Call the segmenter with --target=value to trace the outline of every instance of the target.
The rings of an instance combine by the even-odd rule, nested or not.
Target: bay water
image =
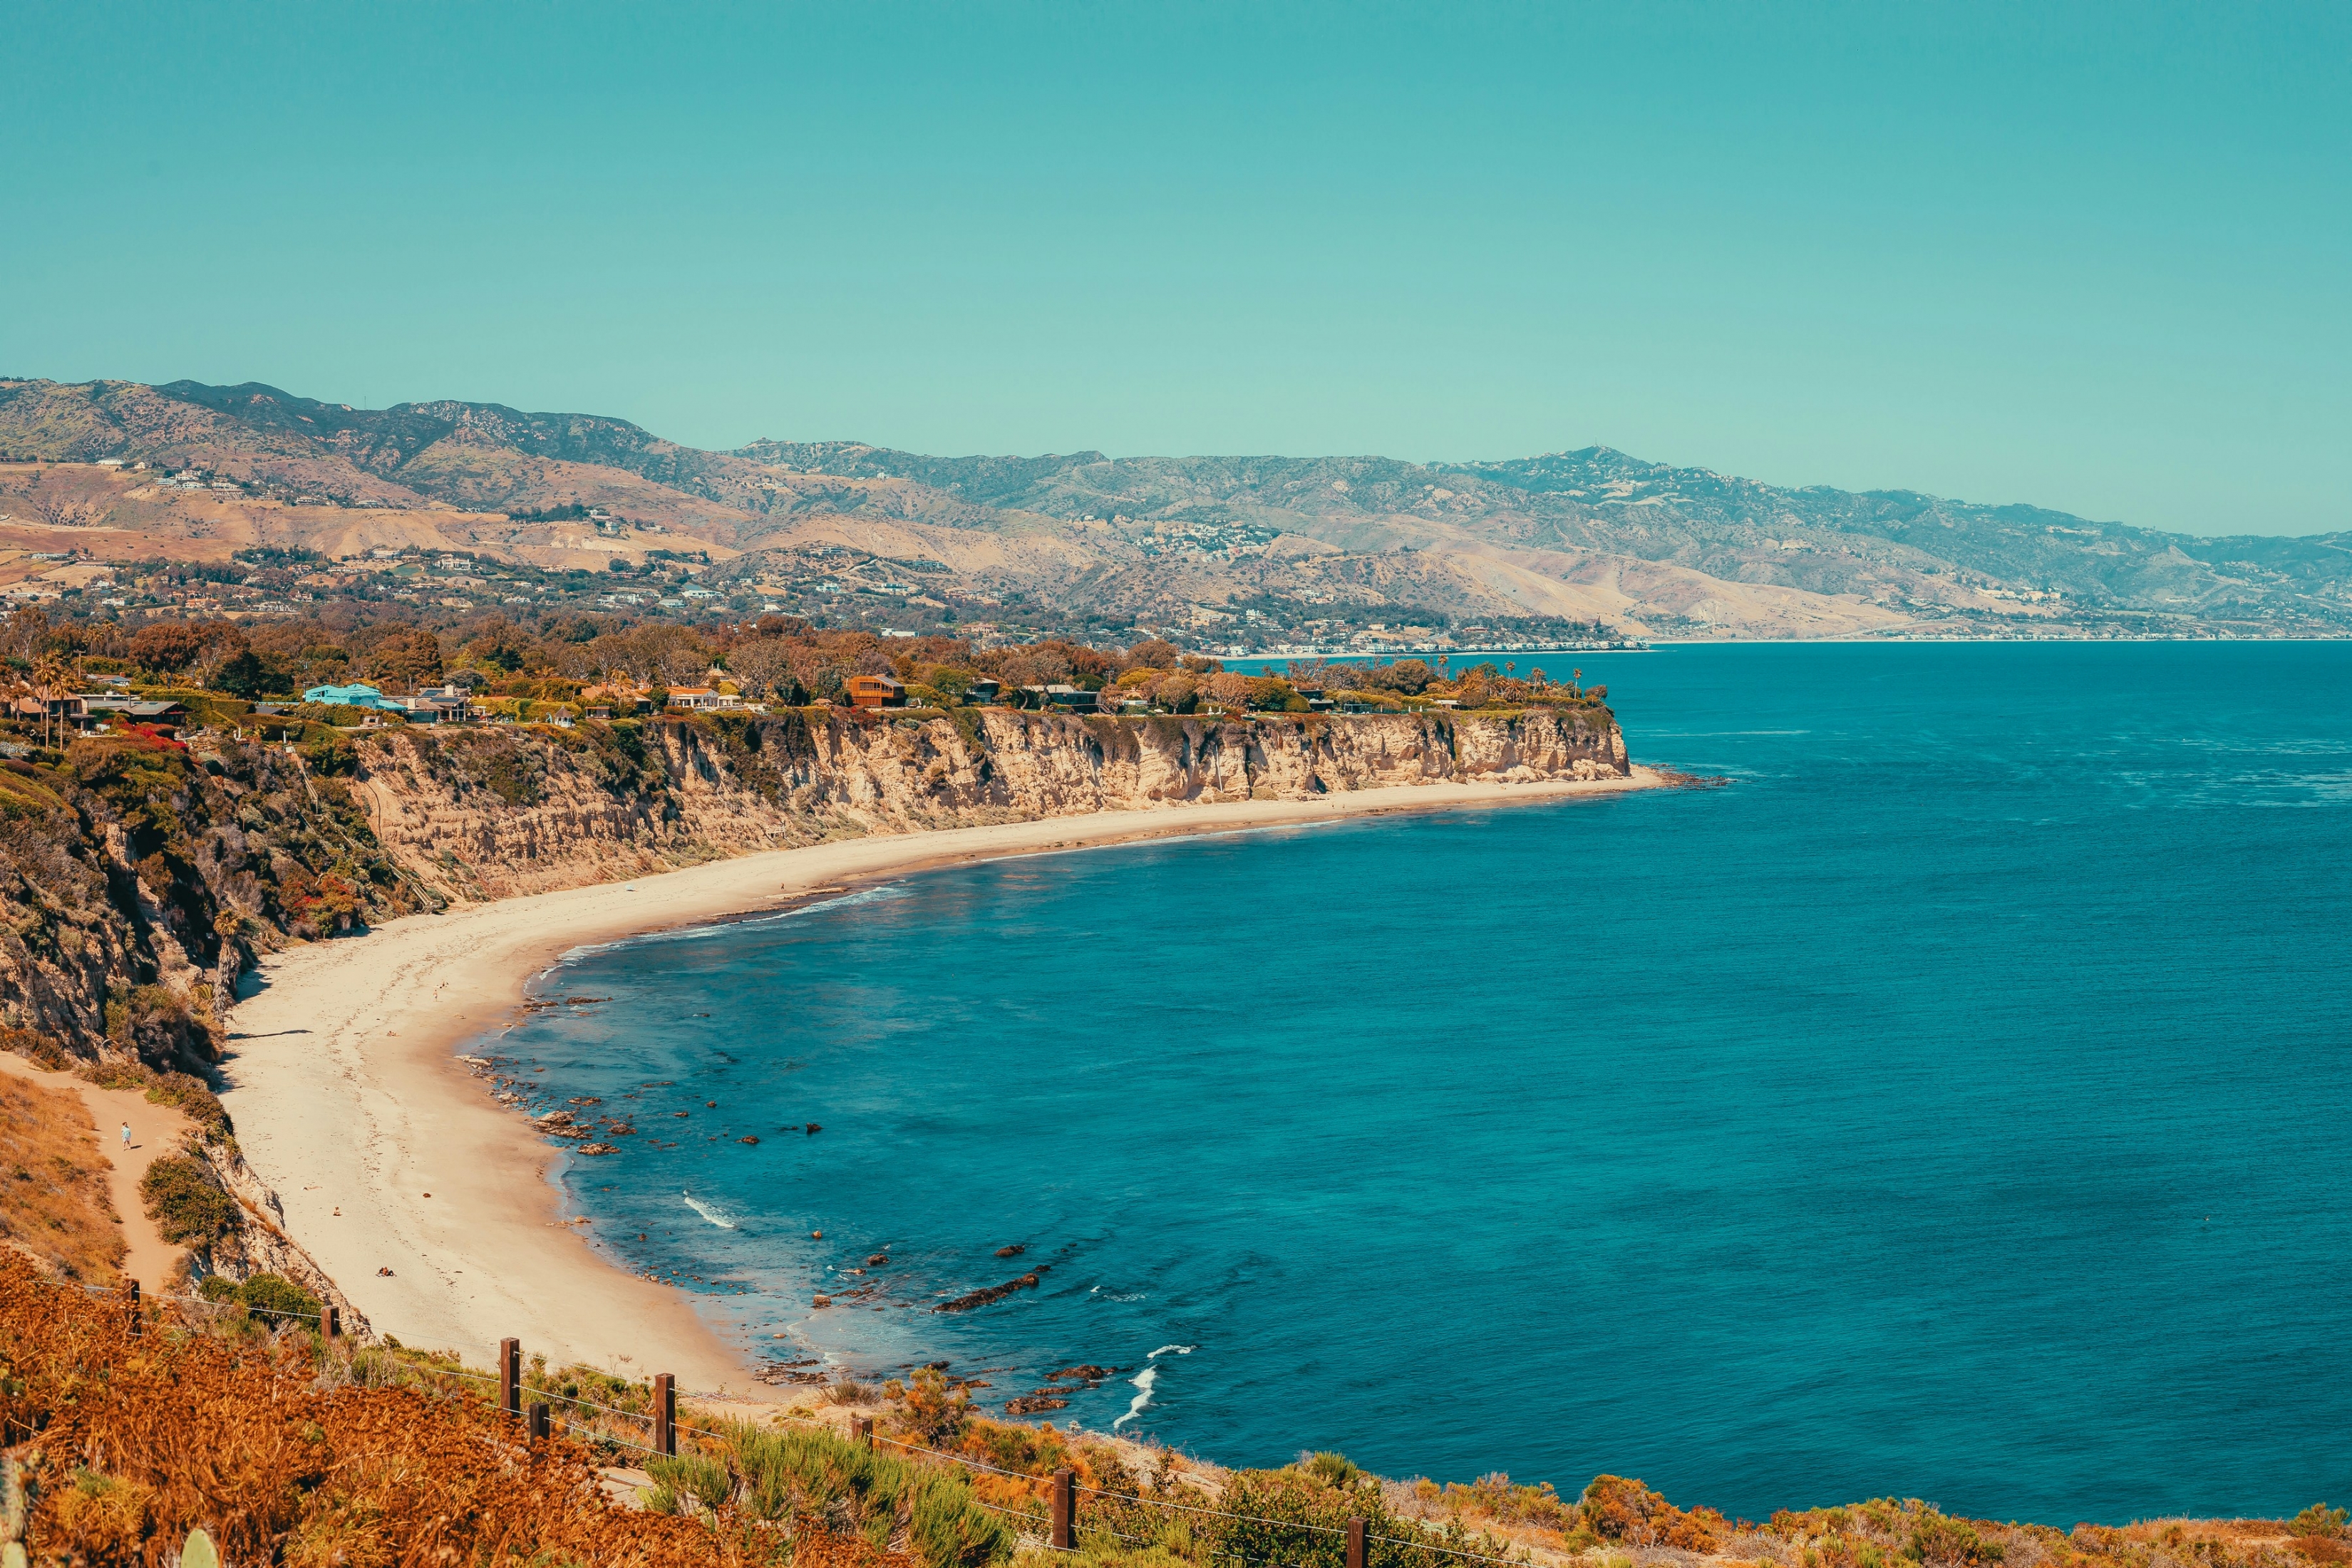
[[[1683,647],[1546,658],[1607,683],[1636,759],[1725,780],[1720,787],[1440,812],[1087,850],[930,871],[794,912],[579,951],[536,984],[554,1006],[476,1049],[540,1068],[548,1104],[593,1096],[637,1127],[618,1154],[561,1163],[567,1199],[629,1266],[678,1279],[727,1332],[764,1357],[877,1377],[937,1360],[1008,1399],[1073,1363],[1119,1369],[1055,1413],[1248,1465],[1331,1448],[1386,1475],[1554,1480],[1567,1495],[1606,1470],[1741,1515],[1895,1494],[1976,1515],[2067,1524],[2181,1513],[2276,1514],[2352,1493],[2352,646],[2299,644]],[[931,1308],[1034,1269],[1038,1283],[965,1312]]]

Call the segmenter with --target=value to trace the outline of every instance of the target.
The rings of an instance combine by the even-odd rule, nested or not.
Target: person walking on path
[[[121,1125],[121,1138],[122,1146],[126,1151],[131,1148],[131,1128],[126,1120]]]

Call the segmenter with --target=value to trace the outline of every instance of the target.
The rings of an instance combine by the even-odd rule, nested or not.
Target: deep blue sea
[[[576,953],[540,990],[612,1000],[541,1014],[491,1048],[546,1068],[551,1097],[599,1096],[636,1121],[623,1154],[570,1164],[567,1191],[633,1264],[675,1272],[764,1352],[877,1373],[940,1357],[1008,1397],[1073,1362],[1126,1369],[1061,1413],[1244,1464],[1332,1447],[1382,1473],[1581,1483],[1605,1469],[1740,1514],[1897,1494],[1979,1515],[2065,1524],[2352,1502],[2352,645],[1682,646],[1556,658],[1607,683],[1636,759],[1729,779],[1726,787],[1476,809],[1079,852],[923,873],[825,907]],[[887,1247],[887,1306],[810,1310],[811,1293],[872,1282],[840,1273]],[[925,1309],[1039,1264],[1042,1286],[963,1315]]]

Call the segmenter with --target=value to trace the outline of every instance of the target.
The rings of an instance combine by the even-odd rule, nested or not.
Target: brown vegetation
[[[229,1559],[303,1564],[531,1561],[612,1563],[784,1563],[808,1568],[992,1568],[1009,1556],[1016,1532],[1043,1533],[1051,1472],[1076,1472],[1079,1557],[1096,1568],[1210,1568],[1220,1563],[1342,1568],[1347,1521],[1365,1521],[1370,1568],[1464,1568],[1472,1557],[1623,1568],[1639,1562],[1805,1568],[2290,1568],[2343,1560],[2346,1513],[2316,1504],[2290,1521],[2165,1520],[2069,1530],[1959,1518],[1912,1499],[1778,1513],[1760,1525],[1675,1504],[1638,1480],[1601,1475],[1574,1500],[1496,1474],[1465,1485],[1380,1481],[1337,1454],[1312,1454],[1277,1470],[1221,1471],[1156,1447],[977,1417],[968,1391],[926,1367],[911,1387],[892,1386],[886,1434],[872,1451],[826,1430],[724,1421],[686,1411],[678,1456],[642,1460],[651,1481],[634,1508],[608,1501],[597,1470],[643,1439],[648,1389],[586,1368],[530,1368],[524,1398],[554,1404],[562,1424],[552,1440],[530,1441],[452,1358],[326,1341],[278,1314],[310,1305],[286,1282],[254,1281],[190,1319],[152,1303],[136,1336],[121,1298],[85,1292],[0,1257],[0,1439],[33,1482],[28,1539],[35,1562],[165,1562],[192,1526],[210,1529]]]
[[[352,1359],[304,1331],[266,1331],[247,1320],[226,1331],[190,1328],[152,1313],[135,1338],[121,1300],[45,1279],[20,1258],[0,1259],[0,1425],[35,1494],[26,1538],[34,1562],[164,1563],[194,1527],[209,1531],[226,1561],[307,1565],[552,1560],[612,1564],[681,1565],[775,1561],[782,1535],[756,1521],[718,1531],[692,1520],[620,1508],[606,1500],[589,1452],[567,1438],[529,1442],[517,1425],[478,1399],[364,1385],[352,1377]]]
[[[68,1281],[111,1284],[126,1250],[120,1223],[108,1193],[109,1167],[87,1108],[76,1095],[0,1074],[0,1241],[28,1255]]]

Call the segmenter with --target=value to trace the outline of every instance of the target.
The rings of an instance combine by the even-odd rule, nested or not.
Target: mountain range
[[[1421,464],[1374,457],[931,457],[854,443],[760,440],[728,452],[676,445],[622,419],[448,400],[363,410],[258,385],[0,380],[0,458],[79,501],[42,503],[31,479],[19,488],[37,515],[9,523],[129,538],[163,556],[246,542],[350,552],[415,543],[551,568],[658,553],[800,612],[850,603],[903,624],[1003,616],[1089,631],[1152,630],[1235,648],[1591,633],[1663,637],[2341,636],[2352,632],[2352,535],[2191,537],[2022,505],[1982,505],[1913,492],[1780,488],[1703,469],[1650,463],[1603,447],[1503,461]],[[140,465],[202,478],[201,494],[139,479]]]

